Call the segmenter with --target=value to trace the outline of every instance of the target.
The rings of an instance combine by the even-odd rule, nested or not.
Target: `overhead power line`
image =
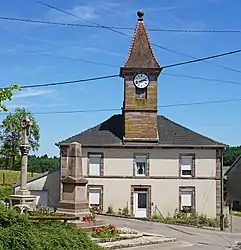
[[[197,102],[181,103],[173,104],[159,105],[158,108],[163,108],[180,107],[189,106],[204,105],[213,104],[228,103],[241,101],[241,98],[236,98],[238,99],[229,99],[217,100],[209,101]],[[83,113],[87,113],[106,112],[117,111],[121,111],[121,109],[115,108],[117,109],[111,108],[107,109],[98,109],[80,110],[75,110],[57,111],[49,111],[37,112],[33,112],[34,115],[45,115],[64,114],[68,114]],[[7,113],[0,113],[0,115],[7,115]]]
[[[70,84],[82,82],[87,82],[105,79],[118,77],[120,75],[118,74],[113,74],[115,75],[110,75],[97,77],[82,79],[68,81],[58,82],[54,82],[42,84],[26,85],[21,86],[22,89],[31,88],[46,87],[53,86]],[[202,58],[200,58],[196,60],[186,61],[174,64],[163,66],[164,69],[167,68],[175,67],[187,64],[195,63],[199,61],[205,60],[209,60],[214,58],[226,56],[231,54],[240,53],[241,51],[241,50],[236,50],[238,51],[232,51],[220,54],[210,56]],[[210,81],[231,83],[238,84],[240,85],[241,83],[237,82],[214,79],[197,77],[195,76],[190,76],[174,74],[167,74],[166,72],[166,75],[178,76],[183,77],[201,80],[206,80]],[[5,88],[0,88],[0,89],[9,88],[7,87],[3,87]]]
[[[225,83],[237,85],[241,85],[241,82],[234,81],[228,80],[219,79],[211,78],[201,77],[197,76],[187,75],[172,73],[167,73],[163,72],[162,74],[169,76],[184,78],[186,78],[196,80],[201,80],[213,82]]]
[[[0,20],[14,21],[19,22],[23,22],[40,24],[51,25],[68,26],[73,27],[92,28],[104,28],[97,25],[77,24],[73,23],[53,22],[51,21],[37,20],[20,18],[0,16]],[[148,31],[155,32],[161,32],[188,33],[214,33],[212,34],[219,33],[241,33],[241,30],[208,30],[188,29],[167,29],[153,28],[149,28]],[[113,26],[109,26],[110,28],[118,30],[134,30],[134,28],[132,27],[123,27]]]
[[[104,28],[116,33],[129,37],[131,36],[127,34],[121,31],[120,31],[108,26],[105,26],[96,22],[91,21],[67,11],[49,4],[45,3],[41,1],[36,0],[36,2],[42,5],[58,11],[65,14],[69,15],[78,19],[80,19],[98,26],[102,28]],[[217,64],[203,60],[200,60],[196,57],[189,55],[185,53],[174,50],[157,44],[151,43],[151,45],[162,49],[179,55],[191,58],[191,59],[198,60],[195,62],[200,62],[207,63],[211,65],[231,71],[238,73],[241,73],[241,71],[236,69],[235,69],[225,66]]]
[[[83,59],[57,55],[49,53],[29,50],[14,48],[14,50],[22,51],[27,53],[53,57],[70,60],[74,61],[78,61],[82,62],[87,63],[104,66],[115,67],[119,67],[119,66],[112,64],[105,63],[103,62],[99,62]],[[212,59],[229,55],[239,53],[241,52],[241,50],[233,50],[235,51],[230,51],[222,53],[209,56],[201,58],[197,58],[192,60],[180,62],[178,63],[167,65],[161,66],[164,68],[169,68],[183,65],[192,63],[201,62],[205,62],[208,60]]]
[[[16,48],[12,48],[15,50],[25,52],[31,54],[36,54],[46,56],[58,58],[63,59],[74,61],[84,62],[85,63],[97,65],[112,67],[118,67],[115,65],[109,64],[107,63],[94,61],[78,58],[63,56],[49,53],[45,52],[29,50]]]
[[[183,65],[193,63],[204,61],[216,58],[225,56],[233,54],[236,54],[241,52],[241,50],[233,50],[235,51],[231,51],[223,53],[210,56],[201,58],[195,58],[197,59],[182,62],[168,65],[162,67],[165,68],[169,68]]]
[[[108,75],[106,76],[97,77],[82,79],[69,81],[55,82],[48,83],[42,84],[26,85],[21,86],[21,89],[34,88],[43,87],[47,87],[61,85],[73,84],[74,83],[87,82],[99,80],[114,78],[120,76],[118,75]],[[5,88],[0,88],[1,89],[6,89],[9,87],[3,87]]]

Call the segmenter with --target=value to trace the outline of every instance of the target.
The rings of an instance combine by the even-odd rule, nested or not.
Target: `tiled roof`
[[[57,144],[62,144],[74,142],[78,142],[83,145],[91,145],[95,146],[102,145],[108,145],[112,146],[123,145],[123,117],[120,113],[116,115],[114,115],[100,124],[62,141]],[[216,146],[226,146],[223,144],[215,141],[207,137],[197,133],[179,124],[174,122],[162,115],[159,115],[157,124],[158,126],[159,140],[158,144],[163,146],[167,145],[180,146]]]
[[[139,20],[136,27],[132,41],[129,51],[128,57],[124,64],[123,68],[161,68],[161,67],[153,51],[145,25],[143,21],[144,20]]]

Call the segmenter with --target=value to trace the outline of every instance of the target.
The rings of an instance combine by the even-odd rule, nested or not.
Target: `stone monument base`
[[[10,207],[14,207],[16,205],[26,205],[30,207],[31,209],[35,210],[36,208],[36,195],[29,195],[31,194],[27,195],[18,194],[14,195],[10,195],[9,200],[10,198]]]
[[[80,217],[80,221],[85,215],[90,214],[90,211],[88,206],[88,202],[77,202],[66,200],[61,200],[59,204],[59,206],[56,212],[58,213],[75,216]]]
[[[59,206],[57,210],[58,214],[59,213],[75,216],[80,217],[80,221],[84,215],[90,214],[89,205],[89,204],[86,197],[86,186],[88,182],[86,179],[82,178],[82,177],[77,179],[73,177],[69,176],[62,180],[63,188],[63,199],[59,201]]]

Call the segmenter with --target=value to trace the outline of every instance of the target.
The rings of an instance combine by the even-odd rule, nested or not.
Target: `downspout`
[[[220,171],[221,179],[220,183],[221,185],[220,193],[221,192],[220,196],[221,200],[220,207],[221,205],[220,210],[220,230],[223,231],[224,229],[224,221],[223,206],[223,152],[224,152],[222,149],[221,154],[221,164],[220,169],[221,167]]]
[[[220,155],[221,159],[220,158],[221,162],[220,171],[221,178],[220,182],[221,186],[220,193],[221,191],[220,196],[221,200],[220,205],[220,230],[223,231],[224,229],[224,212],[223,205],[224,201],[223,188],[224,187],[223,182],[224,184],[223,179],[223,154],[225,153],[226,149],[226,148],[222,150],[221,151],[221,157]]]

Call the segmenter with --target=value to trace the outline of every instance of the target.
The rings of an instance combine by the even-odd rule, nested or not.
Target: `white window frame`
[[[89,176],[101,176],[101,167],[102,155],[100,154],[95,154],[89,153],[88,157],[89,165]],[[91,160],[94,159],[99,161],[98,171],[93,171],[91,166],[92,164],[94,165],[92,162],[91,164]],[[96,165],[98,164],[95,164],[95,166]]]
[[[190,207],[190,211],[193,212],[195,209],[195,188],[193,187],[181,187],[180,190],[180,210],[181,212],[185,212],[184,209],[185,205],[187,207]],[[184,204],[182,203],[183,199],[184,196],[188,196],[186,195],[190,195],[191,202],[190,200],[190,203],[192,204]]]
[[[102,190],[103,189],[99,188],[90,187],[89,189],[88,187],[89,198],[88,202],[89,200],[89,206],[94,205],[95,205],[101,206],[101,196]],[[90,199],[91,193],[98,193],[99,195],[99,203],[97,204],[92,204],[90,203]]]
[[[194,174],[194,170],[193,157],[194,157],[193,154],[181,154],[180,157],[180,173],[181,177],[193,177],[195,173]],[[189,160],[190,160],[190,165],[188,164],[182,164],[183,157],[184,158],[185,158]],[[183,171],[184,171],[186,170],[190,171],[190,174],[184,174]]]
[[[135,157],[135,176],[147,176],[147,155],[143,154],[144,155],[136,154]],[[144,168],[144,172],[143,174],[139,174],[138,171],[138,165],[139,163],[143,164],[143,163],[145,164]]]

